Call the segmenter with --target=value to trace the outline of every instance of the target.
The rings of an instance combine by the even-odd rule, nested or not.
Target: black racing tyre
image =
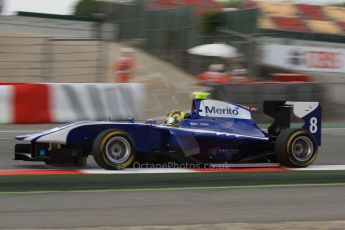
[[[287,129],[280,134],[277,138],[275,145],[275,155],[278,162],[285,166],[290,167],[306,167],[312,164],[315,160],[317,156],[318,151],[318,147],[314,138],[309,132],[304,129],[294,129],[290,128],[292,129]]]
[[[126,132],[119,130],[106,130],[99,134],[95,140],[93,144],[93,156],[97,164],[101,167],[108,170],[120,170],[129,167],[133,162],[135,158],[135,147],[133,142]]]

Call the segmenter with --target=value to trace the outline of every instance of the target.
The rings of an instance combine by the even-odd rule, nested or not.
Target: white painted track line
[[[289,170],[298,171],[319,171],[332,170],[330,171],[339,170],[345,170],[345,165],[312,165],[305,168],[294,168]]]
[[[87,174],[152,174],[171,173],[192,173],[196,171],[194,171],[189,169],[175,168],[152,168],[148,169],[136,168],[129,168],[123,170],[115,171],[100,169],[90,169],[80,170],[82,173]]]
[[[268,168],[209,168],[204,170],[202,169],[171,168],[129,168],[122,170],[115,171],[110,170],[98,169],[73,169],[69,170],[51,169],[10,169],[0,170],[0,176],[13,175],[63,175],[86,174],[110,175],[131,174],[163,174],[186,173],[233,173],[240,172],[244,173],[267,172],[276,172],[309,171],[326,171],[345,170],[345,165],[316,165],[314,166],[310,166],[306,168],[286,168],[282,167]]]
[[[122,170],[118,171],[114,171],[101,169],[92,169],[80,170],[82,173],[87,174],[148,174],[171,173],[200,173],[204,171],[198,170],[178,168],[129,168]],[[345,170],[345,165],[313,165],[306,168],[291,168],[277,167],[277,171],[282,171],[278,169],[286,169],[286,171],[326,171]],[[214,167],[214,169],[210,168],[204,172],[225,172]],[[237,170],[238,168],[226,168],[226,167],[222,169],[229,169],[228,171],[230,174],[232,169],[233,169],[233,172],[240,172],[240,170]],[[243,172],[245,172],[247,168],[243,168]],[[254,170],[255,172],[255,168],[251,168]]]

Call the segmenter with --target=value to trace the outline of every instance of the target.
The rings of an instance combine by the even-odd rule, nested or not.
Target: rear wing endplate
[[[274,118],[274,121],[268,129],[268,133],[277,136],[285,129],[290,127],[292,113],[297,117],[303,119],[304,123],[301,128],[308,130],[314,137],[319,147],[321,144],[321,107],[319,102],[306,102],[284,101],[265,101],[263,107],[264,113]]]

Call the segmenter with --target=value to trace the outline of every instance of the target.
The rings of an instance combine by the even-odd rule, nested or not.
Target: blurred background
[[[0,82],[86,83],[144,83],[146,87],[146,96],[145,117],[159,117],[176,108],[186,110],[190,109],[191,93],[197,90],[211,90],[213,98],[254,106],[260,109],[263,101],[268,99],[310,101],[322,101],[326,121],[342,120],[345,113],[345,37],[345,1],[320,1],[226,0],[222,1],[208,0],[110,0],[106,1],[86,0],[2,0],[0,4],[1,11],[0,22]],[[259,111],[256,118],[260,121],[266,121]]]
[[[103,227],[98,229],[314,229],[344,229],[345,191],[344,187],[345,87],[345,0],[132,0],[0,0],[0,143],[0,171],[24,171],[29,173],[22,177],[0,176],[0,229],[61,228]],[[156,118],[161,121],[172,110],[190,111],[193,91],[210,91],[213,98],[258,108],[253,117],[259,124],[272,122],[261,112],[264,100],[320,101],[323,111],[322,148],[315,164],[321,171],[278,172],[226,173],[160,173],[150,174],[142,173],[106,175],[93,175],[30,176],[56,167],[43,165],[39,162],[13,163],[14,136],[42,131],[65,122],[85,120],[126,120],[131,115],[138,119]],[[91,158],[87,170],[97,166]],[[146,227],[109,227],[104,226],[144,226]],[[184,224],[198,224],[193,227],[189,225],[177,227]]]

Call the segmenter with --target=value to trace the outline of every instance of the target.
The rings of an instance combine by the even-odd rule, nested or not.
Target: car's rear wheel
[[[130,166],[133,162],[135,157],[135,148],[133,142],[126,132],[119,130],[106,130],[97,136],[93,144],[93,155],[96,162],[99,166],[105,169],[112,170],[120,170]]]
[[[303,129],[287,129],[281,133],[278,137],[275,144],[275,155],[278,162],[285,166],[290,167],[306,167],[312,164],[315,160],[317,156],[318,148],[315,141],[314,137],[307,131]]]

